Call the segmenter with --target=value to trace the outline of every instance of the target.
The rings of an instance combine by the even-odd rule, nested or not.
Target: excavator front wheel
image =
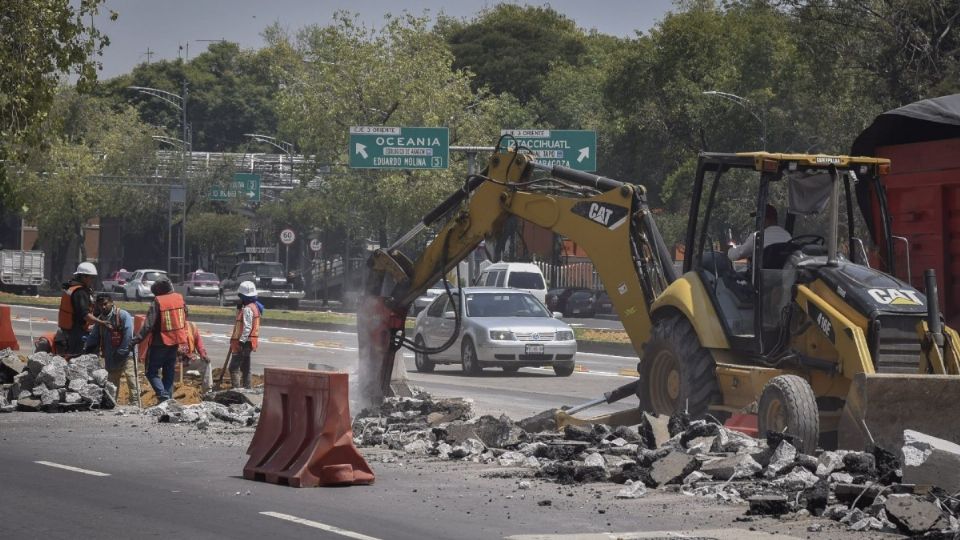
[[[708,412],[709,405],[721,402],[722,397],[715,373],[715,364],[709,351],[700,346],[695,331],[686,319],[678,315],[662,319],[655,324],[650,341],[645,345],[643,359],[638,363],[639,382],[637,390],[641,410],[668,415],[685,410],[694,418],[700,418]]]
[[[769,431],[782,432],[795,437],[797,449],[806,454],[813,454],[817,447],[819,436],[819,413],[815,395],[809,383],[804,379],[795,375],[780,375],[773,378],[764,386],[758,406],[758,424],[760,436],[764,436]]]

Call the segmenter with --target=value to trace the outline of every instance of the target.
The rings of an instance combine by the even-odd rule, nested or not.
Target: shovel
[[[136,396],[138,408],[142,408],[142,404],[140,386],[139,381],[138,356],[138,350],[139,346],[137,344],[134,348],[133,362],[134,366],[135,378],[135,384]]]

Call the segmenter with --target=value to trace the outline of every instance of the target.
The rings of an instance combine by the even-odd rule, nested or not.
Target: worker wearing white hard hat
[[[93,306],[94,287],[98,273],[94,264],[89,262],[82,262],[78,266],[72,279],[62,285],[62,292],[58,318],[58,325],[67,339],[67,346],[63,356],[68,358],[82,354],[84,347],[84,338],[95,323],[99,324],[103,322],[95,316]]]
[[[258,301],[255,283],[248,281],[243,281],[238,288],[239,301],[235,323],[230,342],[231,359],[229,365],[232,388],[249,388],[251,384],[250,375],[251,353],[257,350],[260,330],[260,319],[264,309],[263,304]]]

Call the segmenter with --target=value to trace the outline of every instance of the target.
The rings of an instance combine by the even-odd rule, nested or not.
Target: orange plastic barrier
[[[354,445],[348,399],[348,375],[344,373],[332,373],[300,369],[266,368],[264,372],[264,396],[261,415],[256,431],[247,452],[250,457],[243,471],[244,478],[254,480],[299,487],[373,484],[374,473]]]
[[[752,437],[758,437],[758,416],[755,414],[734,414],[725,422],[724,426],[732,430],[741,432]]]
[[[13,330],[12,326],[11,311],[9,305],[0,305],[0,350],[9,348],[15,350],[19,350],[19,344]]]

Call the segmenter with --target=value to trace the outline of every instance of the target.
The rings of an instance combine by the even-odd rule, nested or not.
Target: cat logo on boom
[[[916,291],[901,289],[891,289],[868,289],[868,294],[877,302],[884,305],[923,305],[923,301],[919,297]]]
[[[574,213],[591,221],[612,230],[617,228],[625,223],[628,212],[627,208],[621,206],[600,202],[581,202],[574,205],[571,209]]]

